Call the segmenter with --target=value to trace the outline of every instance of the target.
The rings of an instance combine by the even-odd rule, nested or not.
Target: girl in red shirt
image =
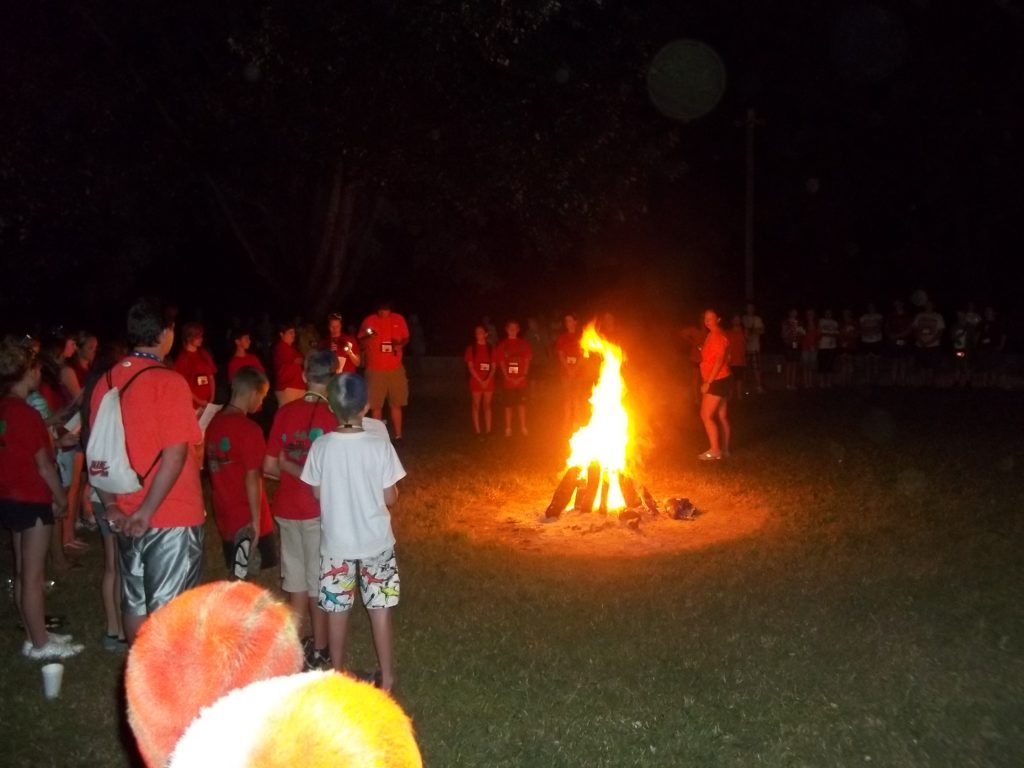
[[[278,330],[279,339],[275,344],[272,352],[274,373],[275,395],[279,407],[303,397],[306,387],[303,375],[303,369],[304,359],[302,353],[295,347],[296,331],[294,324],[282,324]]]
[[[709,449],[698,456],[701,461],[718,460],[729,455],[731,429],[728,417],[727,405],[732,385],[729,364],[729,340],[722,328],[720,318],[714,310],[707,309],[702,317],[709,332],[701,348],[700,372],[702,381],[700,415],[709,440]]]
[[[0,346],[0,489],[0,525],[11,531],[15,556],[14,597],[27,637],[22,649],[23,655],[31,659],[53,659],[74,656],[82,650],[82,646],[71,642],[70,636],[51,634],[46,629],[44,587],[45,559],[55,518],[62,518],[67,513],[67,499],[55,466],[52,441],[40,414],[25,402],[28,394],[39,386],[41,373],[39,364],[29,352],[9,340]]]
[[[474,330],[475,342],[467,346],[464,357],[469,375],[469,388],[471,395],[471,414],[474,431],[477,436],[481,435],[480,411],[482,406],[485,434],[490,435],[492,428],[492,400],[495,387],[495,367],[492,349],[487,340],[487,329],[479,324]]]

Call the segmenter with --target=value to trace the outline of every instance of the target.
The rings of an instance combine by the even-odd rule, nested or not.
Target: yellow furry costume
[[[335,672],[302,672],[302,648],[288,609],[265,590],[248,582],[215,582],[186,592],[153,614],[144,625],[129,654],[125,678],[129,722],[148,768],[192,768],[214,765],[220,768],[335,768],[356,767],[421,768],[422,763],[409,718],[389,695],[370,685]]]

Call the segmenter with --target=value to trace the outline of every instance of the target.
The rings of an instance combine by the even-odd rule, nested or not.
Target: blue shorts
[[[198,585],[200,579],[203,556],[203,526],[148,529],[141,537],[129,537],[118,533],[117,540],[121,570],[123,610],[126,615],[143,616],[151,613],[180,594]]]
[[[358,581],[362,602],[367,609],[391,608],[399,603],[400,583],[395,552],[392,548],[372,557],[356,560],[351,560],[321,555],[319,605],[325,612],[332,613],[348,612],[354,606],[355,588]]]

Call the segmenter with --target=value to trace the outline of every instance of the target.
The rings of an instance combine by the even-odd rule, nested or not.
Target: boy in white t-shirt
[[[349,612],[355,603],[355,589],[358,582],[362,601],[368,612],[380,670],[375,679],[378,686],[390,692],[395,682],[391,609],[398,604],[400,588],[389,509],[398,499],[397,482],[407,475],[387,435],[362,423],[367,410],[368,394],[364,380],[356,374],[343,374],[332,379],[327,388],[328,402],[340,426],[313,441],[300,479],[311,487],[321,507],[320,581],[319,606],[328,614],[328,644],[333,668],[343,668]]]

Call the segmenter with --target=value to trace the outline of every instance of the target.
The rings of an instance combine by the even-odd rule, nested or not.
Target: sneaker
[[[48,644],[56,643],[61,644],[69,644],[73,638],[71,634],[60,634],[52,632],[48,632]],[[22,654],[28,656],[30,652],[34,647],[31,641],[25,640],[22,646]]]
[[[103,636],[102,643],[102,647],[106,650],[114,652],[122,652],[127,651],[128,647],[127,639],[112,635],[107,634]]]
[[[316,649],[304,659],[305,671],[330,670],[332,667],[331,660],[327,649]]]
[[[717,454],[712,452],[709,450],[699,454],[698,459],[702,461],[716,461],[722,459],[722,454]]]
[[[85,648],[82,644],[66,642],[56,642],[51,638],[43,647],[36,647],[30,643],[26,642],[22,649],[22,655],[31,660],[67,659],[77,655]]]

